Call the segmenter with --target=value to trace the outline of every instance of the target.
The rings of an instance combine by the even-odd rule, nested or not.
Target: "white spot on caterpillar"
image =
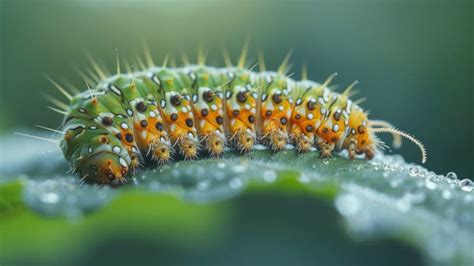
[[[190,72],[189,74],[190,78],[194,81],[196,80],[196,76],[195,76],[194,72]]]
[[[185,107],[182,107],[181,109],[183,113],[187,113],[188,111],[189,110]]]
[[[120,166],[127,167],[127,164],[125,160],[121,157],[119,159],[119,163],[122,165]]]
[[[230,91],[226,91],[226,95],[225,93],[227,99],[229,99],[231,96],[231,92]]]
[[[307,118],[311,120],[312,118],[313,120],[313,116],[314,117],[312,113],[309,113],[307,116]]]
[[[204,127],[206,123],[206,122],[204,119],[200,121],[200,127],[203,128],[204,128]]]
[[[249,111],[254,114],[256,113],[256,109],[254,108],[253,108]]]
[[[114,153],[120,154],[121,150],[122,149],[118,146],[114,146],[112,150]]]
[[[160,81],[157,76],[153,74],[152,79],[152,81],[156,83],[158,85],[162,84],[160,82]]]
[[[173,133],[176,129],[176,125],[174,122],[172,125],[171,123],[170,129]]]
[[[324,100],[320,97],[319,96],[318,101],[320,104],[320,105],[324,106],[325,104]]]
[[[322,115],[325,115],[327,111],[325,108],[321,108],[320,112],[321,112]]]
[[[296,105],[300,105],[302,103],[302,99],[300,98],[299,97],[296,101]]]
[[[265,94],[262,94],[261,99],[263,101],[265,101],[267,98],[267,94],[263,93]]]
[[[323,96],[323,100],[326,102],[330,101],[329,100],[329,90],[325,89],[324,88]]]
[[[252,107],[248,104],[245,104],[245,108],[246,110],[250,110],[251,108]]]
[[[212,104],[211,107],[212,110],[215,111],[217,110],[217,106],[214,104]]]
[[[334,132],[338,132],[339,130],[339,125],[338,124],[334,124],[333,129]]]
[[[234,126],[236,124],[236,120],[237,119],[233,118],[231,120],[231,126]]]
[[[128,129],[129,128],[127,123],[123,122],[121,124],[121,128],[124,129]]]
[[[127,109],[126,111],[128,116],[132,116],[133,115],[133,111],[131,109]]]
[[[166,102],[163,98],[163,100],[161,100],[160,104],[161,108],[165,108],[166,106]]]
[[[281,111],[285,110],[284,109],[284,106],[281,105],[277,108]]]
[[[152,118],[156,116],[156,113],[154,111],[150,111],[149,114],[150,118],[151,116]]]
[[[88,152],[92,154],[93,152],[93,150],[90,146],[88,149]]]
[[[108,88],[114,93],[120,96],[122,95],[121,91],[114,85],[113,84],[109,84]]]
[[[196,103],[198,99],[198,96],[195,94],[193,94],[192,98],[194,103]]]

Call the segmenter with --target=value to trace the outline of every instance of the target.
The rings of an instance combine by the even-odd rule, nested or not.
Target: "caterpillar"
[[[353,159],[359,155],[371,160],[378,150],[387,146],[377,138],[376,133],[389,133],[393,135],[395,146],[400,146],[402,136],[415,143],[421,150],[422,162],[426,162],[426,152],[422,143],[412,136],[381,120],[370,120],[367,113],[360,107],[359,102],[350,100],[356,81],[339,94],[328,87],[337,74],[332,74],[322,83],[309,81],[305,67],[300,81],[293,80],[287,75],[290,56],[286,57],[276,72],[266,70],[263,56],[259,54],[259,71],[254,71],[255,65],[250,67],[246,64],[248,46],[244,46],[237,64],[233,65],[228,54],[223,54],[226,67],[220,68],[205,65],[205,55],[200,53],[196,64],[191,64],[184,55],[182,67],[167,67],[167,58],[162,66],[155,66],[149,51],[145,52],[147,65],[139,58],[140,70],[122,73],[117,54],[117,74],[111,75],[91,58],[92,69],[86,74],[82,73],[87,85],[87,89],[74,95],[54,80],[50,79],[53,84],[68,100],[67,104],[49,96],[49,100],[57,107],[49,107],[65,116],[60,131],[63,135],[60,141],[60,146],[73,171],[77,172],[82,180],[94,183],[116,185],[124,183],[128,175],[143,164],[164,164],[172,160],[186,160],[197,159],[202,155],[221,157],[228,147],[245,154],[250,153],[257,144],[263,145],[275,152],[285,149],[289,144],[294,146],[297,152],[302,153],[317,149],[321,158],[331,157],[334,151],[347,150],[348,158]]]

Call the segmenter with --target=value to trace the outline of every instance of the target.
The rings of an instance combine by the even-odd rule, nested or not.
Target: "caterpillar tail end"
[[[129,167],[124,159],[118,155],[113,153],[108,153],[104,152],[96,155],[87,160],[80,168],[80,175],[82,179],[88,182],[94,183],[105,184],[109,184],[115,186],[121,185],[127,181],[125,177],[129,171]]]

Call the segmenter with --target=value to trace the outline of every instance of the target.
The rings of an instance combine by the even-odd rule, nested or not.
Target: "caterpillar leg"
[[[198,143],[197,139],[193,136],[182,136],[184,137],[179,137],[175,142],[178,147],[178,150],[181,156],[186,160],[196,159],[198,155],[199,144]]]
[[[234,148],[243,153],[247,153],[251,152],[255,143],[256,135],[249,129],[245,130],[240,130],[235,133],[230,139],[230,142],[233,143]]]
[[[218,157],[222,155],[224,151],[225,143],[225,138],[224,134],[219,131],[214,131],[216,132],[210,133],[206,136],[205,143],[205,145],[206,149],[212,157]]]
[[[296,147],[298,152],[300,153],[304,153],[309,151],[314,144],[314,139],[304,134],[302,134],[296,137],[293,137],[294,141],[295,142],[293,142]]]
[[[320,157],[323,158],[327,158],[332,157],[332,152],[335,148],[335,143],[333,142],[329,142],[323,139],[318,142],[318,148],[320,151]]]
[[[286,132],[282,130],[278,129],[273,129],[275,130],[271,130],[262,138],[262,142],[266,144],[271,150],[275,152],[280,151],[284,149],[288,139],[288,136]]]

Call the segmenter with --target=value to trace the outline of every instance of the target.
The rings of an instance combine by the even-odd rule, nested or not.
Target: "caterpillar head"
[[[96,183],[103,184],[120,185],[126,181],[125,176],[129,169],[125,160],[119,155],[114,153],[106,152],[100,152],[90,157],[84,162],[81,165],[78,169],[81,177],[86,180]]]

